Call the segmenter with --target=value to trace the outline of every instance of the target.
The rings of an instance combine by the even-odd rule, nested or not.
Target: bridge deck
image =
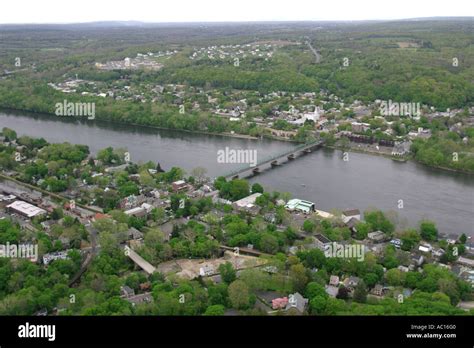
[[[151,275],[155,272],[156,268],[149,263],[129,247],[126,247],[126,253],[128,257],[147,273]]]
[[[226,178],[231,178],[247,171],[251,171],[256,168],[269,164],[270,164],[276,160],[282,159],[295,153],[305,151],[321,145],[324,142],[320,140],[314,142],[300,145],[292,149],[276,155],[264,159],[260,161],[253,167],[248,166],[242,167],[224,176]]]

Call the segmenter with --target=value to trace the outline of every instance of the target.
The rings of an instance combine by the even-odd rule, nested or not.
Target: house
[[[466,270],[468,271],[464,271],[459,275],[461,279],[462,279],[471,284],[471,287],[474,288],[474,271],[472,270]]]
[[[126,285],[122,286],[121,286],[120,290],[121,296],[123,298],[129,298],[135,295],[135,291],[133,289]]]
[[[372,290],[371,291],[372,294],[376,296],[383,296],[384,292],[384,287],[380,284],[376,284]]]
[[[332,275],[330,276],[329,285],[338,287],[340,281],[339,277],[335,275]]]
[[[303,314],[305,311],[308,304],[309,300],[303,297],[300,293],[296,292],[297,293],[291,294],[289,295],[289,299],[286,308],[287,312],[289,310],[295,309],[299,314]]]
[[[128,238],[131,239],[136,240],[143,239],[143,233],[136,229],[137,228],[131,227],[127,232]]]
[[[469,267],[474,268],[474,260],[470,259],[460,256],[457,260],[456,262],[461,265],[463,265]]]
[[[360,221],[361,217],[361,213],[360,213],[359,209],[350,209],[352,210],[347,210],[342,212],[343,218],[344,223],[346,223],[353,218],[354,218]]]
[[[319,249],[323,251],[327,250],[331,244],[331,242],[328,238],[323,235],[318,233],[314,236],[314,240],[316,245]]]
[[[175,229],[176,229],[183,225],[188,223],[188,220],[185,218],[181,218],[179,219],[175,219],[158,226],[161,231],[163,234],[165,240],[168,241],[170,240]]]
[[[423,264],[424,260],[424,256],[420,254],[414,253],[416,254],[411,255],[410,263],[410,267],[411,269],[415,269]]]
[[[339,291],[339,288],[335,286],[327,285],[326,284],[325,289],[326,293],[331,297],[336,298],[337,295]]]
[[[358,133],[363,133],[369,129],[370,129],[370,124],[357,122],[353,122],[351,126],[353,132]]]
[[[420,245],[418,249],[420,252],[425,253],[430,253],[431,251],[432,250],[428,247],[423,245]]]
[[[172,183],[172,190],[175,192],[183,191],[188,189],[189,187],[189,185],[183,180],[179,180]]]
[[[125,214],[129,216],[142,217],[144,217],[147,213],[145,209],[146,208],[141,207],[137,207],[129,210],[124,211]]]
[[[297,199],[290,199],[285,206],[286,209],[290,211],[298,211],[302,212],[306,214],[313,212],[315,212],[315,205],[313,202]]]
[[[433,249],[432,254],[434,256],[438,258],[439,258],[446,253],[445,252],[443,249],[439,248],[437,249]]]
[[[359,220],[354,217],[351,217],[346,223],[345,221],[346,226],[350,229],[353,234],[357,233],[357,230],[356,226],[358,222],[359,224]]]
[[[232,204],[235,209],[241,211],[246,211],[250,212],[258,210],[259,208],[255,203],[257,198],[261,196],[263,194],[259,193],[255,193],[236,201]]]
[[[286,308],[286,307],[288,304],[288,299],[287,297],[284,297],[280,298],[276,298],[272,300],[272,309],[277,310]]]
[[[356,286],[357,286],[360,281],[360,278],[354,276],[350,276],[345,279],[343,283],[345,287],[352,291],[353,290],[354,290]]]
[[[367,234],[368,239],[375,243],[379,243],[384,241],[386,236],[384,232],[380,231],[374,231],[376,232],[371,232]]]

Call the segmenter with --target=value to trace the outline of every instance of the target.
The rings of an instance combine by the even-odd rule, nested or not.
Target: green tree
[[[250,300],[249,290],[247,285],[242,281],[236,280],[230,284],[228,289],[229,299],[233,307],[237,309],[243,309],[248,307]]]
[[[425,240],[430,241],[434,241],[436,240],[438,235],[438,231],[434,222],[428,221],[422,221],[420,225],[420,231],[421,237]]]
[[[367,288],[364,281],[362,280],[360,280],[356,287],[355,286],[353,297],[354,301],[361,303],[363,303],[367,302],[367,295],[368,293]]]
[[[290,277],[293,287],[294,291],[298,292],[303,293],[308,282],[308,277],[306,268],[300,263],[293,265],[290,268]]]
[[[258,183],[255,183],[253,184],[251,189],[252,193],[262,193],[264,192],[264,188]]]
[[[204,314],[204,316],[223,316],[225,312],[225,307],[222,305],[210,305],[206,310]]]
[[[229,284],[236,280],[236,272],[234,268],[230,262],[226,262],[226,263],[219,265],[218,269],[222,279],[225,283]]]

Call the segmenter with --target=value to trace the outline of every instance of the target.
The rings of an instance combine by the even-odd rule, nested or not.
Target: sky
[[[474,16],[474,0],[445,1],[439,0],[321,0],[73,0],[1,0],[0,23],[70,23],[104,21],[125,21],[129,20],[147,22],[217,22],[240,21],[289,21],[312,20],[352,20],[399,19],[444,16]]]

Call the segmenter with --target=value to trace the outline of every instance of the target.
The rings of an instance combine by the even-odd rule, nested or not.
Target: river
[[[399,227],[416,227],[421,219],[435,220],[440,232],[447,233],[474,235],[474,176],[429,168],[413,162],[397,162],[384,157],[350,152],[348,161],[343,161],[340,150],[320,149],[287,164],[264,172],[249,181],[261,183],[266,189],[290,193],[295,197],[315,202],[317,209],[328,211],[357,208],[363,211],[374,206],[397,216]],[[198,166],[206,168],[210,177],[227,174],[242,164],[222,164],[217,161],[217,152],[226,148],[256,150],[260,159],[283,152],[292,148],[294,144],[266,139],[253,140],[183,132],[75,119],[62,119],[52,116],[6,111],[0,113],[0,128],[8,127],[16,130],[18,134],[44,138],[50,142],[65,142],[87,144],[93,154],[107,146],[126,148],[135,162],[158,161],[165,170],[175,166],[182,167],[189,173]]]

